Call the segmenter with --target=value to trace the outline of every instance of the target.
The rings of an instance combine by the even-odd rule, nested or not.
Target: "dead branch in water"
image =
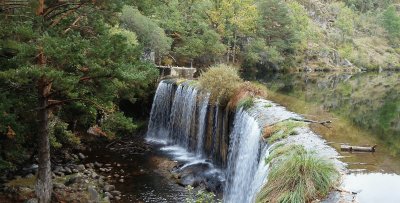
[[[294,118],[292,117],[285,120],[290,120],[302,122],[313,123],[320,124],[324,126],[325,127],[329,128],[331,127],[327,125],[332,123],[333,122],[329,120],[323,121],[318,121],[306,119],[304,119]]]

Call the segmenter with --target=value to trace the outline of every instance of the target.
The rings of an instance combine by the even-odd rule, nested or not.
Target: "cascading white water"
[[[269,156],[270,150],[272,146],[266,144],[263,148],[261,152],[260,160],[259,161],[256,172],[254,176],[253,181],[250,185],[251,187],[250,196],[249,202],[255,202],[255,200],[256,196],[264,184],[266,183],[268,174],[269,174],[269,164],[266,164],[265,159]]]
[[[192,123],[194,120],[196,113],[197,93],[197,89],[189,85],[184,85],[180,84],[175,93],[175,94],[171,110],[170,124],[169,129],[169,137],[173,144],[177,144],[189,150],[190,133],[192,129]]]
[[[251,201],[255,195],[252,186],[259,163],[260,148],[261,146],[260,138],[261,132],[256,121],[246,112],[241,109],[236,112],[234,123],[234,127],[230,137],[228,160],[228,166],[226,170],[226,177],[227,181],[225,186],[224,195],[224,202],[231,203],[241,202],[242,203],[246,203]]]
[[[216,102],[214,110],[215,111],[214,118],[213,126],[212,139],[212,153],[213,157],[217,157],[218,151],[218,144],[219,144],[217,140],[218,131],[219,123],[219,115],[220,111],[219,107],[218,102]]]
[[[208,107],[209,100],[210,94],[208,93],[204,93],[200,99],[201,99],[201,102],[199,104],[199,109],[198,124],[197,141],[196,154],[201,157],[202,155],[203,157],[204,144],[205,134],[206,122],[206,118]]]
[[[174,88],[172,84],[165,81],[161,81],[157,88],[155,96],[153,102],[149,122],[147,134],[147,139],[149,139],[161,142],[166,142],[168,138],[168,129],[171,111],[171,105],[173,97]]]
[[[157,90],[152,109],[147,137],[152,140],[157,139],[166,141],[169,144],[161,149],[175,156],[177,160],[189,161],[186,165],[190,165],[205,162],[198,157],[205,157],[205,146],[207,122],[207,117],[208,113],[213,113],[212,133],[211,138],[212,145],[209,154],[215,157],[220,155],[221,137],[217,137],[222,132],[228,130],[223,128],[228,128],[224,122],[220,123],[219,118],[224,113],[217,105],[213,108],[209,108],[209,100],[210,94],[201,93],[194,87],[187,84],[178,85],[174,92],[174,86],[165,82],[161,82]],[[224,202],[231,203],[246,203],[253,202],[255,195],[266,179],[267,169],[262,158],[260,161],[260,153],[264,156],[268,154],[268,148],[262,144],[261,136],[261,132],[255,119],[242,109],[241,109],[236,112],[233,125],[233,129],[229,137],[229,141],[228,154],[225,172]],[[194,150],[192,154],[188,152]]]

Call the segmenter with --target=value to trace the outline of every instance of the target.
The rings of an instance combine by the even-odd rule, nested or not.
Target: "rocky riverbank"
[[[101,157],[110,157],[108,153],[114,152],[118,153],[121,157],[126,159],[133,154],[143,154],[149,151],[149,147],[138,138],[133,140],[120,140],[110,143],[106,142],[86,143],[80,151],[70,152],[65,151],[57,153],[52,161],[53,193],[53,202],[121,202],[127,195],[117,189],[121,188],[126,179],[133,175],[127,173],[127,164],[120,160],[110,161]],[[37,164],[33,164],[18,171],[11,175],[1,177],[2,185],[1,183],[0,202],[38,202],[35,197],[34,186],[36,179],[35,175],[38,169]]]
[[[102,164],[98,162],[84,164],[86,156],[79,152],[79,158],[72,163],[56,165],[52,171],[53,183],[53,202],[110,202],[110,200],[121,200],[121,192],[116,189],[113,183],[115,178],[122,182],[124,177],[123,175],[117,177],[105,174],[118,167],[118,164],[114,165],[110,164]],[[36,179],[35,174],[37,170],[37,165],[31,165],[33,166],[27,175],[23,177],[18,175],[9,180],[4,184],[3,193],[9,202],[36,202],[34,191],[34,186]],[[78,155],[72,153],[73,157],[77,157]]]

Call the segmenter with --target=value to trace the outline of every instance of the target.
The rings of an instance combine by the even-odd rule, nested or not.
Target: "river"
[[[341,160],[348,164],[349,173],[344,179],[342,185],[345,189],[358,192],[357,199],[361,202],[400,202],[400,195],[393,190],[400,188],[400,74],[393,72],[385,72],[381,73],[360,73],[356,74],[344,73],[304,73],[282,74],[270,74],[264,77],[259,77],[255,79],[265,84],[270,89],[269,99],[285,106],[290,110],[301,114],[310,119],[317,120],[332,120],[330,128],[317,124],[312,125],[313,130],[321,135],[335,148],[339,151],[341,155]],[[343,144],[363,146],[378,145],[376,153],[360,153],[340,152],[340,145]]]

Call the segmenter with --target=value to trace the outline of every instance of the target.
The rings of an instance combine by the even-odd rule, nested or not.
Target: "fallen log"
[[[377,145],[365,147],[358,146],[342,145],[341,146],[341,151],[348,151],[353,152],[351,151],[364,152],[375,152],[376,150]]]

